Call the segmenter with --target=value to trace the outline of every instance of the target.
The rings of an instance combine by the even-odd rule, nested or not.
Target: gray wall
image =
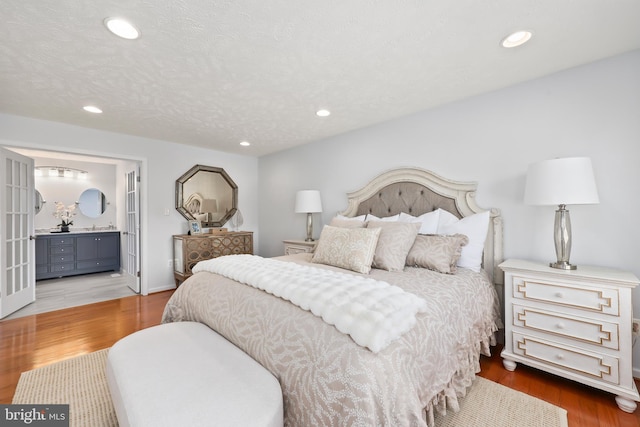
[[[268,257],[283,254],[282,239],[305,237],[305,215],[293,213],[295,191],[302,189],[317,189],[321,191],[324,213],[314,215],[316,236],[333,215],[347,207],[345,193],[358,189],[383,171],[403,166],[417,166],[451,179],[478,182],[477,200],[480,206],[501,208],[504,219],[504,249],[506,258],[523,258],[548,262],[555,259],[553,236],[554,207],[525,206],[523,202],[524,180],[528,163],[559,157],[587,156],[592,158],[601,202],[597,205],[570,206],[573,234],[572,263],[602,265],[630,270],[640,277],[640,228],[638,224],[640,203],[640,50],[630,53],[399,119],[261,158],[259,162],[260,253]],[[640,288],[634,291],[634,313],[640,318]],[[635,369],[640,368],[640,345],[634,352]]]

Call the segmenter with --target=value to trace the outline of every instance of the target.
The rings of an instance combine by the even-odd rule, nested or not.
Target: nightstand
[[[308,242],[304,240],[284,240],[284,251],[285,255],[290,255],[300,253],[312,253],[314,250],[317,243],[317,240],[312,241]]]
[[[499,265],[505,273],[505,347],[501,354],[505,368],[511,372],[520,363],[615,394],[618,407],[626,412],[634,412],[640,399],[632,374],[632,290],[640,282],[633,273],[618,270],[579,265],[576,271],[555,269],[541,263],[519,260],[509,260]]]

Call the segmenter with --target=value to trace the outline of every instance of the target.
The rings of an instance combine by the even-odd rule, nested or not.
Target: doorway
[[[36,281],[36,303],[27,306],[23,312],[43,312],[117,298],[140,293],[140,224],[139,205],[140,196],[139,185],[140,161],[134,160],[15,147],[5,147],[34,160],[36,173],[35,182],[36,195],[35,236],[56,231],[60,219],[55,217],[57,201],[64,206],[80,206],[80,195],[89,190],[96,190],[103,194],[102,211],[84,214],[80,209],[74,210],[71,228],[72,232],[120,231],[120,271],[56,278]],[[15,313],[8,318],[19,317]]]

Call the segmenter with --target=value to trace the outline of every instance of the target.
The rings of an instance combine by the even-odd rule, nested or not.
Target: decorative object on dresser
[[[313,242],[313,222],[312,213],[322,213],[322,208],[320,192],[316,190],[301,190],[296,193],[295,206],[295,213],[307,213],[306,237],[305,241],[309,242]]]
[[[571,226],[569,212],[565,206],[569,204],[598,204],[599,200],[591,160],[585,157],[577,157],[573,158],[562,158],[543,161],[530,165],[528,169],[525,191],[525,203],[532,205],[559,205],[555,215],[554,230],[554,238],[557,261],[549,265],[554,268],[569,270],[573,270],[577,267],[569,263],[571,248]]]
[[[316,241],[309,242],[304,240],[284,240],[284,255],[291,255],[299,253],[310,253],[314,250],[317,243]]]
[[[243,232],[230,232],[218,234],[176,235],[173,236],[174,259],[174,278],[177,287],[185,280],[192,275],[192,268],[200,261],[218,257],[223,255],[240,254],[253,254],[253,232],[241,231]]]
[[[518,362],[615,394],[618,407],[626,412],[634,412],[640,399],[632,374],[632,290],[640,282],[634,274],[619,270],[585,266],[576,271],[551,268],[541,263],[519,260],[509,260],[499,265],[505,273],[505,347],[501,354],[506,370],[514,371]]]
[[[120,232],[99,232],[95,233],[80,233],[50,234],[36,235],[36,280],[107,271],[119,271],[121,262],[120,257]]]
[[[202,232],[200,224],[200,221],[196,220],[191,220],[187,223],[189,223],[189,234],[193,235],[194,234],[199,234]]]

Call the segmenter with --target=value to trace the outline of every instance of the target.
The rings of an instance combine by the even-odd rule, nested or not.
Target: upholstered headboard
[[[403,212],[416,216],[441,208],[450,212],[460,218],[486,211],[476,204],[475,197],[477,183],[455,181],[443,178],[429,171],[417,168],[402,168],[388,171],[378,176],[361,189],[348,194],[348,206],[342,215],[351,217],[369,213],[381,218]],[[490,223],[483,255],[483,267],[495,284],[503,284],[503,275],[498,266],[503,261],[502,230],[502,220],[499,209],[490,209]]]

